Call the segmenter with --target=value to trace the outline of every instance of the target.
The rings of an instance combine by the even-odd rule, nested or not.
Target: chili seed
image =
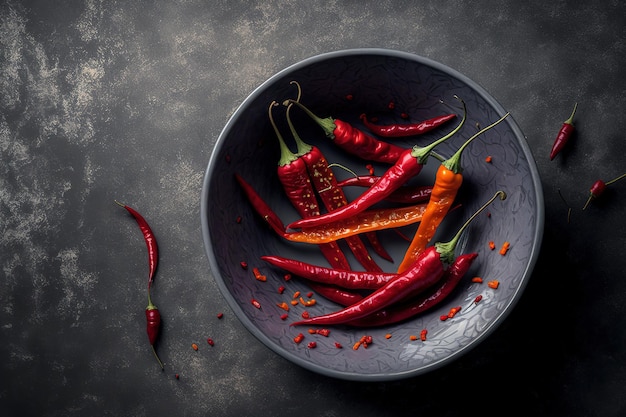
[[[210,346],[214,346],[214,342],[213,339],[209,338],[208,337],[207,342]]]
[[[290,303],[294,306],[298,305],[299,301],[297,300],[291,300]]]
[[[492,156],[488,155],[490,156],[488,156],[485,158],[485,162],[490,163],[492,162]]]
[[[293,299],[297,299],[300,295],[301,294],[300,291],[296,291],[293,295],[292,297]]]
[[[236,223],[240,224],[242,222],[242,218],[241,216],[237,216],[236,221]]]
[[[288,318],[288,314],[285,313],[280,316],[281,320],[286,320]]]
[[[311,349],[316,348],[317,345],[315,341],[312,341],[308,343],[307,347]]]
[[[390,101],[388,105],[388,108],[391,110],[395,108],[395,103],[392,101]]]
[[[281,302],[283,303],[277,303],[277,306],[282,309],[286,311],[289,311],[289,305],[285,302]]]
[[[222,314],[221,312],[217,314],[217,318],[219,319],[223,318],[223,312]]]
[[[341,349],[344,347],[340,344],[342,343],[336,342],[334,344],[336,348]]]
[[[310,298],[315,294],[311,291],[312,292],[308,292],[307,295],[307,297]]]
[[[198,349],[198,345],[196,343],[192,343],[192,345],[191,346],[194,351],[197,351]]]
[[[281,294],[283,294],[285,290],[285,287],[281,285],[278,289],[278,293]]]
[[[288,273],[286,274],[285,274],[283,278],[284,278],[285,281],[289,281],[292,277],[292,275]]]
[[[441,315],[440,318],[441,321],[445,321],[449,318],[447,314],[443,315]]]
[[[500,254],[504,256],[508,251],[510,247],[510,243],[507,241],[505,242],[504,242],[499,252]]]
[[[316,330],[311,328],[310,328],[307,330],[309,334],[316,334]]]

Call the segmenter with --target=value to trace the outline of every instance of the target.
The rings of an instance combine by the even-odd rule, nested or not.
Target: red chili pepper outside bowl
[[[462,223],[499,189],[507,193],[507,200],[495,202],[467,228],[457,246],[456,255],[478,253],[471,267],[447,297],[433,308],[405,320],[382,326],[360,327],[347,324],[309,328],[289,325],[307,316],[314,317],[342,309],[342,304],[361,298],[366,290],[346,290],[326,284],[323,288],[260,259],[264,256],[277,256],[330,268],[318,245],[291,242],[280,236],[300,217],[285,194],[276,171],[281,152],[274,128],[268,118],[268,107],[273,100],[282,105],[273,107],[272,118],[292,153],[298,152],[287,121],[285,101],[298,101],[317,118],[293,105],[289,117],[302,140],[321,151],[338,182],[363,175],[383,176],[395,161],[365,159],[358,147],[346,146],[347,141],[359,139],[368,152],[389,148],[382,144],[390,139],[377,136],[363,124],[362,113],[376,125],[415,124],[446,114],[456,114],[454,119],[420,135],[392,138],[393,147],[418,150],[457,130],[444,141],[439,142],[423,161],[423,167],[402,186],[419,187],[432,186],[442,158],[449,158],[480,127],[488,126],[508,112],[489,93],[464,75],[433,60],[400,51],[380,49],[354,49],[326,53],[296,62],[269,78],[250,93],[231,116],[216,141],[204,177],[201,198],[201,227],[208,260],[207,285],[216,283],[235,315],[260,342],[295,365],[339,379],[365,381],[390,381],[419,375],[448,364],[480,345],[514,308],[532,274],[541,243],[544,223],[544,199],[537,167],[513,113],[468,146],[463,155],[463,181],[454,205],[439,226],[432,242],[449,240]],[[370,249],[369,253],[383,271],[395,274],[418,224],[400,228],[377,231],[377,238],[395,262],[388,261]],[[243,178],[263,201],[263,210],[256,211],[236,177]],[[344,194],[350,202],[366,191],[367,187],[343,187]],[[350,268],[358,272],[364,268],[343,244]],[[505,256],[489,249],[489,241],[499,247],[506,241],[510,244]],[[394,207],[403,203],[384,199],[376,207]],[[487,280],[499,279],[498,289],[488,288]],[[460,99],[465,103],[467,122],[461,125],[463,110]],[[266,280],[255,279],[253,268],[257,268]],[[483,284],[470,280],[475,276],[485,277]],[[454,307],[456,314],[442,321]],[[423,329],[428,333],[424,341],[419,336]],[[293,82],[300,86],[299,94]]]

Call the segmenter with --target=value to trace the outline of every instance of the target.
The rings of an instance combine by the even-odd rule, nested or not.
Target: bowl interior
[[[317,246],[284,241],[278,237],[254,211],[234,178],[235,172],[246,179],[287,224],[299,218],[282,191],[276,172],[280,152],[274,131],[268,117],[269,103],[297,97],[297,88],[290,81],[297,81],[302,88],[301,102],[319,116],[345,120],[367,132],[358,117],[363,113],[378,117],[381,123],[404,122],[403,112],[414,122],[446,113],[463,114],[457,96],[467,104],[467,120],[460,132],[436,148],[436,153],[450,157],[467,138],[505,114],[504,109],[478,85],[452,69],[422,57],[396,51],[368,49],[334,52],[307,59],[278,73],[252,92],[233,115],[218,138],[205,175],[201,205],[203,237],[212,272],[225,298],[245,327],[272,350],[305,368],[334,377],[357,380],[391,380],[420,374],[455,359],[486,337],[508,313],[520,296],[536,261],[543,231],[543,198],[538,173],[528,146],[512,115],[471,143],[462,155],[464,182],[458,197],[460,207],[450,213],[438,231],[435,240],[447,241],[467,218],[498,190],[506,191],[508,199],[494,203],[488,208],[489,215],[480,216],[473,221],[458,248],[459,253],[479,252],[471,270],[454,293],[436,309],[404,322],[380,328],[362,329],[339,326],[330,328],[330,336],[308,335],[307,328],[290,326],[305,308],[301,306],[291,308],[287,321],[279,317],[285,313],[276,303],[290,300],[293,292],[309,293],[306,281],[296,278],[285,281],[283,272],[258,259],[263,255],[279,255],[328,267]],[[368,163],[337,148],[316,124],[301,111],[293,108],[292,119],[301,137],[322,150],[340,179],[355,175],[340,167],[347,167],[358,174],[368,174]],[[408,245],[393,229],[377,234],[396,262],[392,263],[379,257],[369,248],[373,258],[386,271],[394,273]],[[424,135],[392,140],[405,147],[426,145],[452,130],[458,120]],[[285,122],[285,106],[274,107],[274,117],[283,138],[295,153],[295,145]],[[413,184],[432,185],[439,161],[431,158]],[[337,305],[316,295],[317,305],[305,309],[313,316],[339,309]],[[497,290],[469,282],[472,275],[501,281]],[[352,350],[353,344],[365,334],[373,336],[374,343],[366,349]],[[505,257],[487,247],[490,240],[499,246],[506,241],[511,242],[510,250]],[[463,309],[453,320],[441,321],[439,316],[458,304]],[[411,335],[418,335],[423,328],[429,330],[426,342],[409,340]],[[267,276],[266,282],[257,281],[251,271],[254,266]],[[346,248],[345,252],[354,270],[363,270]],[[356,197],[364,189],[346,188],[348,198]],[[372,164],[376,174],[381,175],[389,165]],[[302,331],[306,341],[297,345],[292,339]],[[410,237],[417,225],[403,228],[402,233]],[[317,347],[313,349],[307,347],[308,341],[316,341]],[[479,304],[472,302],[478,294],[484,297]],[[282,295],[277,290],[281,285],[287,288]],[[241,262],[248,263],[248,269],[242,268]]]

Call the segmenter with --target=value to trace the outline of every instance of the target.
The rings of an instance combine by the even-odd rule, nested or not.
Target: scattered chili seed
[[[410,335],[409,338],[411,341],[415,341],[419,338],[418,337],[414,335]]]
[[[312,306],[316,304],[316,300],[314,299],[306,300],[302,297],[300,297],[299,300],[301,304],[308,307],[308,306]]]
[[[301,314],[302,318],[307,319],[311,316],[310,315],[308,311],[305,311]]]
[[[510,244],[508,241],[505,241],[502,246],[499,252],[500,254],[504,256],[507,252],[509,250]]]
[[[426,341],[427,337],[427,333],[428,333],[427,329],[422,329],[420,333],[420,340],[422,341]]]
[[[217,318],[219,319],[223,318],[223,312],[222,314],[221,312],[217,314]]]
[[[336,342],[334,344],[336,348],[341,349],[344,347],[340,344],[342,343]]]
[[[208,337],[207,342],[210,346],[214,346],[214,342],[213,339],[209,338]]]
[[[240,264],[241,266],[245,271],[248,267],[248,263],[244,261],[241,261]]]
[[[490,250],[494,250],[496,247],[495,242],[491,241],[490,240],[489,245]]]
[[[285,313],[281,315],[280,318],[282,320],[286,320],[288,318],[288,314],[286,313]]]
[[[264,282],[267,281],[267,277],[261,273],[259,269],[256,267],[253,268],[253,273],[255,277],[258,281]]]
[[[297,344],[301,343],[304,338],[304,334],[303,333],[299,333],[298,335],[294,337],[293,341]]]
[[[477,276],[473,278],[472,278],[471,282],[476,283],[482,283],[483,281],[483,279],[481,277]]]
[[[387,333],[385,336],[386,339],[389,339],[393,336],[389,333]]]
[[[307,347],[311,349],[316,348],[317,346],[316,342],[314,341],[312,341],[308,343]]]
[[[488,156],[485,158],[485,162],[490,163],[492,162],[492,156],[488,155],[490,156]]]
[[[284,275],[284,279],[285,281],[289,281],[292,277],[292,275],[288,273]]]
[[[497,280],[491,280],[493,281],[489,281],[487,285],[491,288],[493,289],[497,289],[499,286],[499,281]]]
[[[255,299],[252,299],[251,302],[257,309],[260,309],[261,307],[260,303]]]
[[[285,302],[281,302],[283,303],[277,303],[276,305],[280,308],[286,311],[289,311],[289,305]]]
[[[479,295],[475,297],[474,302],[474,303],[478,303],[482,300],[483,296],[481,295]]]
[[[198,349],[198,345],[196,343],[192,343],[192,345],[191,346],[194,351],[197,351]]]
[[[240,224],[242,222],[242,218],[241,216],[237,216],[236,221],[236,223]]]
[[[285,287],[281,285],[281,286],[278,287],[278,292],[279,294],[283,294],[286,288]]]

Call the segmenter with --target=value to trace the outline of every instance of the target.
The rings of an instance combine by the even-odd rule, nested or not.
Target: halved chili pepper
[[[607,186],[625,177],[626,177],[626,173],[625,173],[607,182],[600,180],[598,180],[591,186],[589,196],[583,208],[584,211],[591,201],[599,197],[604,193]]]
[[[405,137],[423,134],[432,130],[455,118],[457,114],[447,114],[431,118],[418,123],[379,125],[368,121],[365,114],[361,114],[360,117],[366,127],[374,133],[381,137],[390,138]]]
[[[326,284],[331,284],[346,289],[377,289],[383,286],[397,276],[395,273],[359,271],[322,267],[301,261],[273,255],[269,256],[261,256],[260,259],[296,275],[311,281]]]
[[[299,102],[292,100],[286,100],[283,104],[288,105],[292,102],[299,107],[321,127],[327,137],[331,139],[334,144],[353,155],[368,161],[390,164],[394,164],[406,149],[400,146],[382,141],[375,138],[358,129],[347,122],[329,117],[325,118],[321,118],[316,115],[310,110]]]
[[[506,198],[506,194],[502,191],[498,191],[495,195],[465,222],[450,241],[443,243],[439,242],[431,246],[416,259],[412,268],[400,274],[386,284],[358,302],[341,310],[292,323],[292,325],[331,325],[347,323],[367,316],[398,302],[404,301],[408,295],[413,296],[437,283],[443,276],[449,264],[455,261],[454,252],[460,237],[475,217],[498,197],[502,200]]]
[[[393,203],[410,204],[414,204],[428,201],[432,191],[432,186],[428,185],[420,186],[412,186],[404,185],[397,189],[384,199]],[[380,178],[379,176],[369,175],[357,176],[349,177],[343,180],[338,181],[338,185],[341,187],[353,186],[370,187],[376,183]]]
[[[320,216],[320,211],[319,206],[308,173],[305,162],[302,158],[300,158],[289,150],[273,119],[272,108],[278,104],[275,102],[271,102],[268,113],[270,121],[275,132],[278,140],[281,152],[277,170],[278,177],[288,198],[300,216],[304,218]],[[324,256],[333,267],[349,269],[350,265],[347,259],[336,242],[319,245],[319,247]]]
[[[577,107],[577,103],[575,103],[573,110],[570,116],[562,125],[558,133],[551,150],[550,155],[550,160],[553,160],[558,153],[564,148],[573,134],[575,129],[573,122],[574,117]]]
[[[335,221],[344,220],[365,210],[375,204],[383,200],[413,177],[419,174],[430,153],[435,147],[451,137],[460,130],[466,119],[465,111],[464,112],[463,118],[456,128],[446,135],[425,147],[415,147],[411,149],[407,149],[396,161],[379,179],[376,183],[355,199],[348,204],[335,211],[318,216],[314,218],[305,218],[291,223],[288,227],[293,229],[317,226]],[[463,104],[465,110],[465,104]]]
[[[337,186],[337,180],[326,158],[318,147],[305,143],[296,130],[290,117],[291,104],[287,108],[287,122],[297,146],[297,155],[304,160],[313,186],[328,211],[333,211],[347,204],[348,201],[341,187]],[[382,269],[374,260],[368,252],[360,237],[355,235],[345,238],[345,241],[359,263],[368,271],[382,271]]]
[[[432,308],[440,303],[453,292],[469,269],[478,255],[478,253],[471,253],[459,255],[446,271],[440,283],[434,287],[405,302],[377,312],[371,315],[349,323],[351,326],[366,327],[370,327],[387,325],[406,320],[424,312]]]
[[[461,157],[463,152],[469,144],[483,133],[492,128],[505,119],[510,113],[506,113],[500,119],[471,136],[455,153],[454,155],[442,163],[437,171],[434,186],[425,212],[409,247],[406,252],[403,260],[399,266],[397,271],[400,273],[409,268],[422,251],[423,252],[451,207],[463,182],[463,178],[461,164]]]
[[[278,235],[285,239],[295,242],[318,244],[333,242],[346,237],[362,233],[406,226],[419,222],[426,208],[426,203],[397,208],[384,208],[367,210],[347,219],[316,227],[309,228],[299,231],[287,232],[282,221],[250,184],[238,174],[234,174],[256,212],[267,222]]]

